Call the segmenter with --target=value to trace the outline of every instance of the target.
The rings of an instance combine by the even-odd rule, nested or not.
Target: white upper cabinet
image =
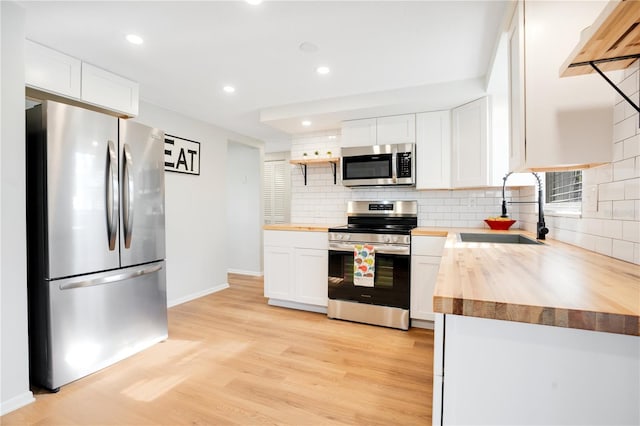
[[[407,115],[391,116],[377,118],[376,123],[377,144],[381,145],[390,144],[415,143],[416,139],[416,133],[415,114],[405,114]]]
[[[136,116],[138,112],[139,84],[107,71],[86,63],[82,63],[82,100],[100,106],[106,106],[115,111],[122,112],[129,115]]]
[[[416,115],[416,189],[438,189],[449,188],[451,183],[451,114],[449,110],[420,113]]]
[[[28,40],[25,40],[25,84],[29,87],[67,97],[76,99],[80,99],[81,95],[81,61],[77,59]]]
[[[609,162],[612,158],[612,138],[614,91],[597,75],[588,75],[572,78],[559,78],[560,67],[578,42],[582,30],[591,25],[607,3],[605,2],[531,1],[519,1],[508,32],[510,107],[510,167],[511,171],[550,169],[569,166],[584,166]]]
[[[463,188],[480,187],[490,185],[490,175],[489,177],[491,154],[488,138],[489,128],[488,124],[489,98],[485,97],[456,108],[452,109],[452,176],[451,183],[453,188]]]
[[[344,147],[367,146],[375,145],[377,143],[376,132],[376,120],[374,117],[369,119],[353,120],[342,122],[341,137],[341,146]]]
[[[59,101],[71,103],[122,117],[132,117],[138,115],[139,93],[139,85],[135,82],[81,61],[77,59],[31,41],[25,40],[25,81],[28,91],[28,95],[42,99],[50,99],[54,98]]]
[[[354,120],[351,120],[342,122],[341,138],[341,147],[367,146],[389,144],[414,143],[416,139],[415,118],[415,114],[407,114],[403,115]]]

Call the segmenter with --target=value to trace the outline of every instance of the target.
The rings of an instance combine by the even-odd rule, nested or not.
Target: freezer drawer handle
[[[144,275],[150,274],[158,271],[164,267],[161,264],[148,267],[148,268],[102,277],[87,280],[80,277],[80,281],[67,282],[59,286],[60,290],[65,290],[85,287],[89,287],[106,284],[129,279]]]
[[[133,161],[131,152],[128,144],[124,144],[124,160],[123,179],[125,187],[123,192],[124,214],[125,247],[130,249],[131,245],[133,220],[134,198],[134,185],[133,176],[130,170],[133,166]]]
[[[118,186],[117,159],[116,151],[114,142],[108,139],[108,150],[109,172],[107,179],[107,226],[109,250],[111,251],[115,250],[116,239],[118,227],[118,197],[114,192]]]

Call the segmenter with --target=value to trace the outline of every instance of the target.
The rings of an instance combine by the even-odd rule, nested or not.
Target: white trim
[[[260,272],[243,270],[233,269],[229,269],[228,268],[227,273],[229,273],[252,276],[261,277],[263,276],[263,272],[261,270]]]
[[[412,319],[410,325],[411,327],[434,330],[434,321],[430,320]]]
[[[32,391],[28,391],[7,400],[0,402],[0,416],[1,416],[34,402],[35,400]]]
[[[167,307],[170,308],[183,303],[211,294],[221,291],[230,287],[228,283],[223,283],[223,284],[198,292],[176,299],[167,302]]]
[[[289,301],[277,299],[270,298],[267,303],[272,306],[301,310],[319,313],[326,314],[327,312],[327,307],[325,306],[314,305],[303,303]]]

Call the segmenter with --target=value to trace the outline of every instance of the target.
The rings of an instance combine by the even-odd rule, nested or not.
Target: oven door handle
[[[384,245],[386,244],[379,245],[373,244],[374,248],[374,253],[386,254],[403,255],[410,255],[410,246],[394,245]],[[329,250],[335,251],[348,252],[355,252],[355,244],[351,243],[341,243],[329,242]]]

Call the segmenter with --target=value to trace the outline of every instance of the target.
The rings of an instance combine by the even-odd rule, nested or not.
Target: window
[[[546,204],[545,209],[551,212],[575,214],[579,214],[581,210],[582,190],[582,171],[555,172],[549,172],[545,173],[545,181]]]
[[[287,213],[288,207],[287,202],[286,173],[287,162],[283,160],[277,161],[266,161],[264,164],[264,190],[263,194],[264,202],[264,224],[284,223],[288,220]]]

